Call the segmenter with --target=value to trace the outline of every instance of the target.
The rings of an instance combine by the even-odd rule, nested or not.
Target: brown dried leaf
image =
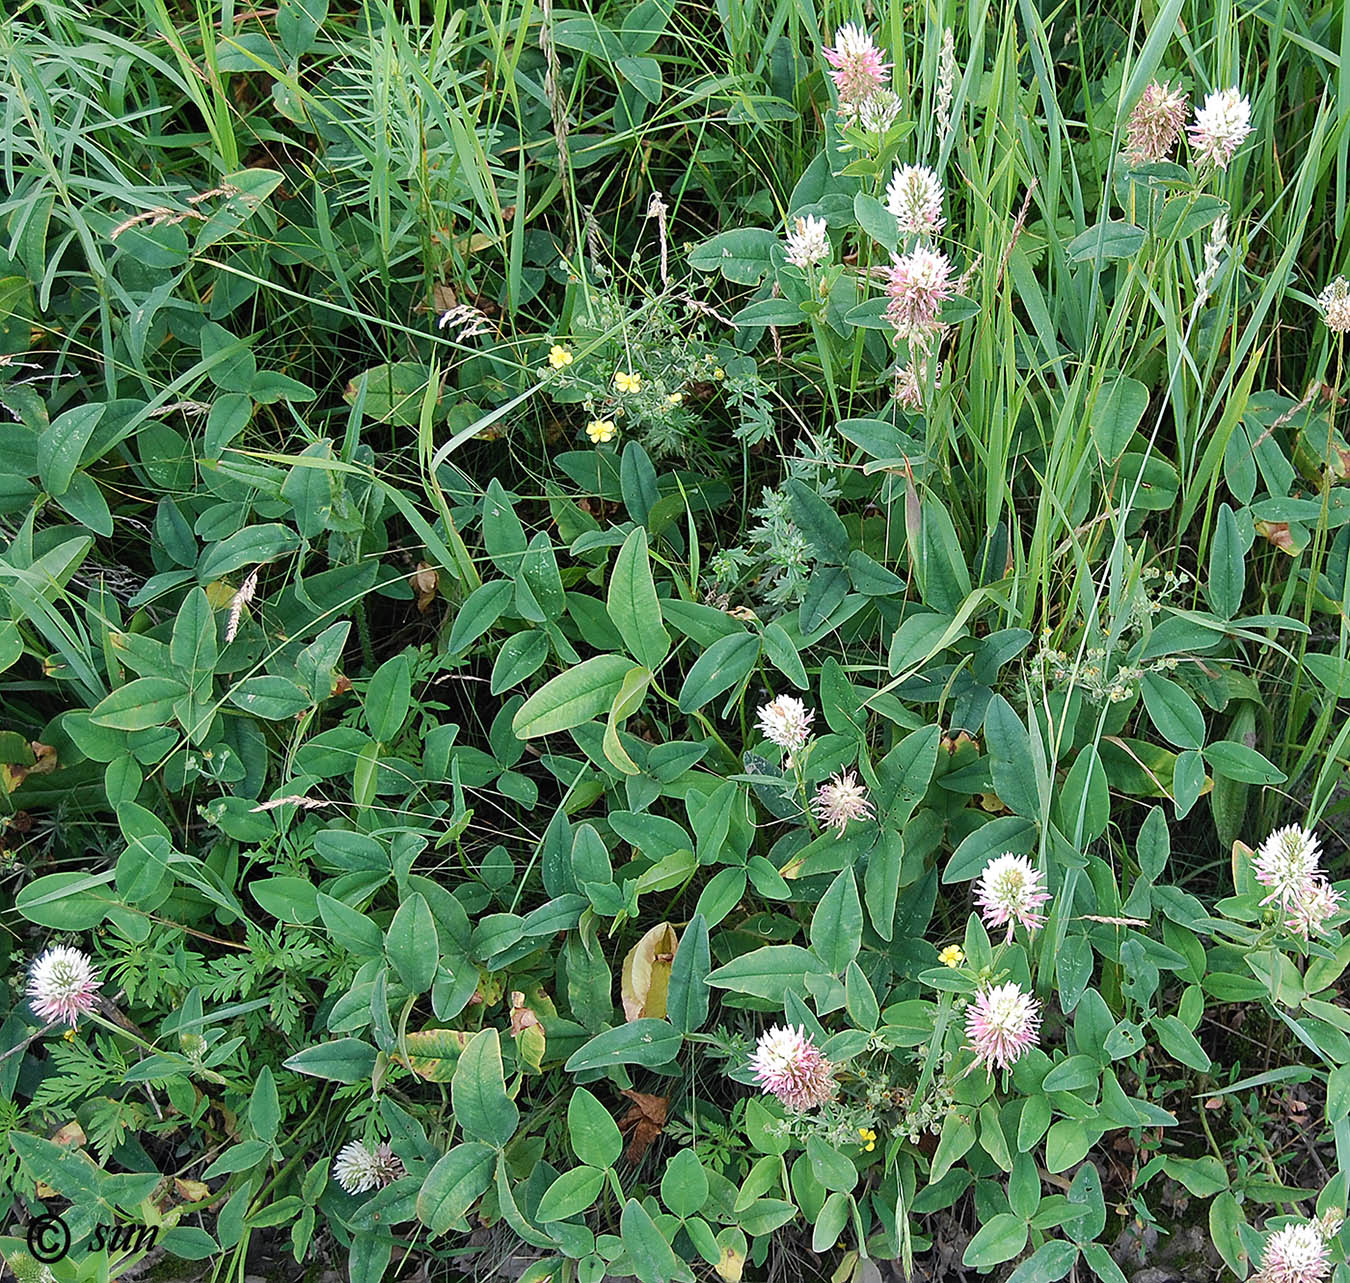
[[[625,1154],[630,1163],[636,1165],[641,1161],[649,1147],[663,1132],[668,1116],[669,1098],[642,1093],[629,1089],[623,1089],[622,1094],[634,1102],[618,1121],[620,1131],[629,1134],[629,1141]]]
[[[1295,555],[1299,549],[1287,522],[1269,522],[1258,519],[1254,521],[1255,531],[1268,540],[1273,546],[1290,555]]]
[[[535,1012],[526,1005],[526,998],[524,993],[520,991],[512,991],[509,996],[510,1008],[510,1026],[512,1034],[517,1036],[530,1027],[539,1025],[539,1019]]]
[[[86,1135],[78,1121],[71,1120],[57,1129],[49,1138],[54,1144],[64,1147],[78,1148],[84,1145],[87,1139]]]
[[[409,577],[409,582],[416,595],[417,610],[421,613],[425,613],[437,595],[438,583],[438,570],[429,563],[422,561],[417,564],[416,570]]]

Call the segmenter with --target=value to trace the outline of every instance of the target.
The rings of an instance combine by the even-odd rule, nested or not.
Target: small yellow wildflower
[[[864,1142],[863,1147],[865,1152],[870,1152],[875,1149],[876,1133],[874,1130],[864,1127],[858,1129],[860,1139]]]
[[[965,960],[964,951],[960,945],[952,944],[942,949],[939,954],[939,960],[943,965],[953,968],[960,966]]]
[[[573,363],[573,355],[569,349],[559,344],[554,344],[550,349],[548,358],[550,366],[555,370],[560,370]]]
[[[719,381],[723,380],[725,376],[725,372],[722,367],[719,366],[714,368],[713,373],[714,379]]]
[[[608,443],[614,439],[617,434],[616,424],[610,419],[598,419],[589,423],[586,428],[587,435],[592,442],[596,444]]]
[[[667,403],[673,406],[677,406],[681,404],[683,399],[683,395],[680,391],[667,395]]]
[[[621,393],[636,393],[640,391],[641,381],[641,374],[620,370],[614,374],[614,384]]]

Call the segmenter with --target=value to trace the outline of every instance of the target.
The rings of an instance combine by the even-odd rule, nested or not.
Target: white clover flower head
[[[1350,333],[1350,283],[1344,276],[1338,276],[1324,288],[1317,298],[1317,303],[1322,312],[1325,324],[1335,333],[1340,334]]]
[[[809,739],[814,713],[798,698],[786,695],[777,697],[758,709],[758,727],[769,741],[791,754],[795,754],[805,747]]]
[[[1318,840],[1312,832],[1299,825],[1289,825],[1274,831],[1260,845],[1253,861],[1253,876],[1269,893],[1260,903],[1267,904],[1277,901],[1284,907],[1301,899],[1320,870],[1319,861],[1320,853]]]
[[[800,1112],[819,1106],[833,1098],[837,1090],[833,1065],[820,1051],[804,1027],[774,1026],[762,1033],[750,1062],[756,1080],[762,1089],[773,1094],[791,1111]]]
[[[865,131],[873,134],[882,135],[888,131],[900,114],[901,102],[898,96],[890,89],[883,89],[869,97],[857,109],[857,124]]]
[[[1032,865],[1027,857],[1011,853],[1005,853],[989,861],[979,877],[976,890],[976,899],[986,925],[991,928],[1006,926],[1008,942],[1012,940],[1015,926],[1020,923],[1031,932],[1044,925],[1045,919],[1039,908],[1050,899],[1046,890],[1043,873]]]
[[[940,231],[945,221],[942,211],[943,187],[934,171],[926,166],[904,165],[895,169],[886,192],[886,207],[897,218],[902,233],[929,235]]]
[[[102,985],[89,956],[74,947],[59,945],[48,949],[33,962],[29,971],[27,992],[32,1010],[44,1022],[64,1022],[75,1028],[80,1015],[89,1013],[96,1005],[96,992]]]
[[[1010,1068],[1031,1047],[1038,1042],[1041,1017],[1037,1000],[1013,981],[1000,986],[987,986],[979,991],[966,1009],[966,1031],[978,1065],[984,1065],[990,1072],[996,1066],[1002,1069]]]
[[[804,270],[830,259],[832,254],[826,219],[808,215],[794,219],[786,237],[786,258],[790,264]]]
[[[1195,118],[1188,131],[1192,148],[1199,159],[1210,161],[1219,169],[1226,169],[1238,149],[1252,132],[1250,101],[1234,87],[1209,93],[1202,106],[1196,110]]]
[[[1265,1283],[1321,1283],[1330,1275],[1332,1266],[1321,1224],[1314,1222],[1290,1225],[1271,1233],[1265,1245],[1259,1277]]]
[[[1160,84],[1156,81],[1149,84],[1134,107],[1126,127],[1126,154],[1136,163],[1154,163],[1166,160],[1173,150],[1185,120],[1188,104],[1188,96],[1178,88],[1173,90],[1169,83]]]
[[[874,811],[865,789],[852,769],[835,775],[818,789],[812,802],[812,809],[817,818],[825,827],[837,829],[842,835],[850,821],[858,821],[870,818]]]
[[[332,1171],[337,1183],[349,1194],[365,1193],[389,1185],[406,1174],[403,1163],[393,1152],[389,1142],[380,1142],[372,1148],[362,1141],[356,1140],[350,1142],[341,1149],[334,1160]]]

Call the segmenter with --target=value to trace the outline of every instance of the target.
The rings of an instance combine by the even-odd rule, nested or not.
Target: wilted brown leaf
[[[526,1004],[525,994],[520,991],[512,991],[509,996],[510,1008],[509,1014],[511,1031],[513,1035],[518,1035],[526,1029],[539,1024],[538,1016]]]
[[[425,613],[437,595],[438,583],[438,570],[428,563],[423,561],[418,563],[415,571],[409,578],[409,582],[415,593],[417,608],[420,613]]]
[[[1273,546],[1293,556],[1300,550],[1287,522],[1270,522],[1258,519],[1253,522],[1256,532],[1269,541]]]
[[[78,1121],[72,1120],[59,1127],[49,1138],[57,1146],[76,1148],[83,1146],[86,1142],[86,1135]]]
[[[625,1155],[629,1162],[635,1165],[641,1161],[649,1147],[662,1133],[668,1117],[669,1098],[623,1089],[622,1094],[634,1102],[619,1120],[620,1131],[630,1136]]]
[[[56,751],[53,747],[34,740],[28,747],[34,759],[31,763],[14,762],[0,763],[0,789],[11,793],[19,787],[29,775],[39,775],[52,773],[59,765]]]

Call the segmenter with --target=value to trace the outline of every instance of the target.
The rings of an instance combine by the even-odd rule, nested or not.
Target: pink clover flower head
[[[905,410],[916,411],[922,410],[927,389],[928,361],[911,361],[911,363],[898,368],[895,375],[894,398]],[[942,368],[939,362],[933,368],[933,384],[935,392],[942,387]]]
[[[349,1194],[358,1194],[385,1187],[406,1174],[403,1163],[393,1152],[389,1142],[381,1142],[373,1147],[360,1140],[350,1142],[341,1149],[334,1160],[332,1171],[337,1183]]]
[[[935,234],[941,230],[945,220],[942,212],[943,190],[941,183],[931,168],[915,165],[904,165],[895,169],[886,191],[886,207],[897,218],[901,231],[910,234]]]
[[[1288,928],[1305,938],[1326,932],[1326,922],[1341,912],[1344,906],[1342,897],[1325,878],[1315,877],[1310,879],[1299,895],[1287,905],[1289,916],[1286,921]]]
[[[818,789],[812,802],[812,809],[816,817],[825,827],[837,829],[842,835],[850,821],[866,820],[873,815],[873,808],[865,789],[852,769],[835,775]]]
[[[1274,831],[1260,844],[1253,861],[1253,876],[1269,893],[1260,903],[1267,904],[1277,901],[1285,907],[1301,899],[1320,870],[1319,859],[1320,853],[1318,840],[1312,832],[1299,825],[1289,825]]]
[[[799,698],[791,696],[779,696],[759,708],[757,717],[759,729],[770,742],[790,753],[797,753],[807,744],[814,715]]]
[[[804,1112],[832,1100],[836,1093],[835,1066],[821,1053],[804,1027],[774,1026],[762,1033],[750,1062],[756,1081],[763,1090],[775,1096],[792,1112]]]
[[[88,955],[73,947],[59,945],[48,949],[34,960],[29,972],[27,992],[32,1009],[39,1018],[46,1022],[64,1022],[75,1028],[80,1015],[89,1013],[96,1005],[96,992],[102,984]]]
[[[1332,1266],[1322,1225],[1315,1221],[1287,1226],[1271,1233],[1265,1244],[1259,1278],[1265,1283],[1321,1283],[1330,1276]]]
[[[835,47],[823,49],[823,55],[831,69],[830,74],[839,96],[840,104],[846,115],[851,115],[866,102],[889,85],[891,65],[884,61],[881,51],[865,28],[853,23],[845,23],[835,32]]]
[[[936,329],[942,303],[956,292],[951,278],[952,264],[944,252],[921,245],[904,255],[893,255],[884,291],[890,300],[886,312],[887,318],[902,337],[909,337],[918,332]]]
[[[1015,925],[1020,924],[1031,932],[1044,925],[1045,919],[1039,908],[1051,898],[1046,890],[1043,873],[1032,865],[1027,857],[1009,853],[1005,853],[989,861],[978,879],[975,897],[986,926],[995,929],[1006,925],[1008,942],[1012,940]]]
[[[1126,154],[1136,163],[1155,163],[1167,159],[1173,151],[1187,115],[1188,96],[1178,88],[1173,90],[1169,83],[1159,84],[1155,81],[1149,84],[1134,107],[1126,127]]]
[[[1038,1001],[1012,981],[999,986],[988,986],[979,990],[966,1009],[966,1032],[978,1066],[983,1064],[987,1070],[1011,1068],[1024,1053],[1038,1042],[1041,1017]]]
[[[1234,87],[1209,93],[1202,106],[1196,110],[1195,118],[1188,131],[1192,148],[1200,159],[1211,161],[1218,169],[1226,169],[1239,148],[1252,132],[1250,101]]]

